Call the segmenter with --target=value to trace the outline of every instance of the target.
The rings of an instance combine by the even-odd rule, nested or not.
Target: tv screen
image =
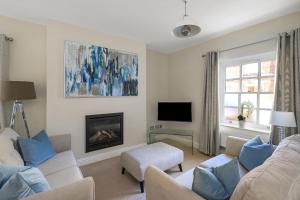
[[[163,121],[173,121],[188,122],[192,122],[192,114],[191,107],[192,103],[190,102],[159,102],[158,105],[158,120]]]

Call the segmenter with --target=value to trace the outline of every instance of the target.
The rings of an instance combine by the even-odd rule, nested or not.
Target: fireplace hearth
[[[89,115],[86,116],[86,152],[89,152],[106,148],[123,144],[123,113],[113,113],[109,114]]]

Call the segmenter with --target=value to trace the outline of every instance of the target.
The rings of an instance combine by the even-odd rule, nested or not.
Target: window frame
[[[220,124],[226,125],[226,124],[230,126],[239,124],[237,120],[226,120],[224,114],[226,108],[233,108],[238,109],[238,113],[241,113],[241,98],[242,94],[257,94],[257,104],[254,110],[256,111],[256,122],[246,122],[245,129],[249,128],[253,128],[265,131],[270,131],[270,125],[265,125],[259,124],[259,118],[260,116],[259,111],[272,111],[272,108],[260,108],[260,94],[274,94],[274,92],[264,92],[260,91],[260,84],[262,78],[274,78],[274,89],[276,82],[276,67],[274,75],[261,76],[261,62],[273,60],[276,62],[276,51],[270,52],[244,57],[237,58],[233,59],[224,59],[220,61],[219,66],[219,71],[220,77],[219,75],[220,109]],[[253,77],[248,77],[242,78],[242,65],[249,64],[252,63],[258,63],[258,72],[257,76]],[[242,80],[246,79],[258,79],[258,85],[257,92],[242,92]],[[240,86],[240,92],[226,92],[226,80],[239,80]],[[226,79],[226,67],[238,66],[240,67],[239,76],[238,78],[232,78]],[[225,94],[238,94],[238,106],[225,106]]]

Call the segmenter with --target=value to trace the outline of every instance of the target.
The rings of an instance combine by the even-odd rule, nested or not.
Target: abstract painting
[[[138,58],[137,54],[134,54],[89,44],[85,45],[70,41],[65,41],[64,60],[65,97],[87,97],[110,96],[138,96]]]

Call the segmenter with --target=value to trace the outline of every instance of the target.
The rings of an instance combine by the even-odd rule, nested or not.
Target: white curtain
[[[276,83],[275,90],[275,94],[274,111],[283,111],[294,112],[296,118],[297,128],[289,128],[285,131],[287,136],[294,134],[299,133],[300,129],[300,66],[300,28],[291,31],[290,34],[286,33],[279,34],[278,45],[277,70]],[[274,128],[272,131],[271,138],[273,144],[278,144],[279,141],[277,129]]]
[[[203,101],[202,116],[200,136],[200,151],[208,155],[217,155],[219,148],[219,105],[218,98],[219,100],[218,91],[218,52],[208,52],[205,57],[205,73]]]
[[[1,93],[1,81],[9,80],[8,79],[8,41],[6,40],[6,36],[4,34],[0,34],[0,95]],[[6,127],[5,126],[5,118],[3,106],[3,102],[0,101],[0,128]]]

